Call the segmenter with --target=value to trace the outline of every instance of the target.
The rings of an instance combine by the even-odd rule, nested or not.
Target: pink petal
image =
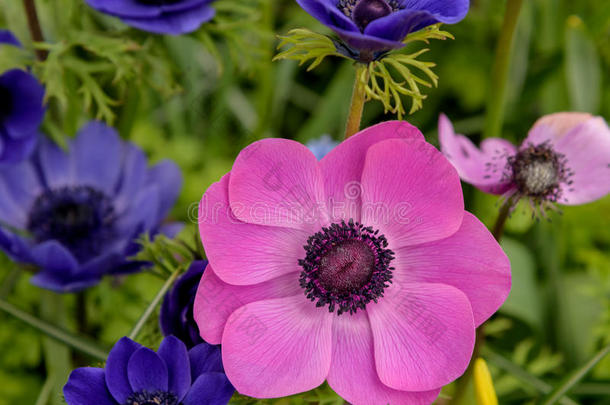
[[[203,245],[209,260],[213,265],[218,276],[228,283],[239,285],[244,285],[260,283],[283,275],[302,270],[297,261],[306,254],[303,247],[309,237],[309,233],[296,229],[257,225],[242,222],[235,217],[229,206],[228,195],[231,173],[224,176],[221,181],[212,185],[205,193],[200,203],[199,212],[199,227]]]
[[[362,176],[363,195],[362,224],[378,229],[386,236],[392,248],[423,243],[447,237],[456,232],[460,227],[464,211],[464,205],[461,185],[457,172],[445,157],[431,145],[423,141],[392,139],[377,143],[369,148]]]
[[[485,192],[496,194],[503,194],[512,187],[510,177],[504,176],[508,157],[516,153],[516,147],[508,141],[497,138],[492,138],[482,141],[480,150],[465,136],[456,134],[450,120],[442,114],[439,118],[439,140],[442,152],[456,168],[462,180],[473,185]]]
[[[378,142],[388,139],[398,138],[409,139],[425,139],[420,131],[409,123],[402,121],[388,121],[368,128],[349,138],[336,147],[322,159],[320,163],[325,183],[325,188],[331,217],[334,221],[354,219],[356,221],[360,221],[361,189],[361,176],[368,148]]]
[[[386,296],[376,304],[368,304],[367,309],[373,334],[376,368],[381,381],[394,389],[410,391],[423,391],[432,390],[452,382],[465,371],[472,355],[475,338],[475,328],[472,311],[467,296],[455,287],[443,284],[427,284],[409,283],[402,285],[395,283],[385,290]]]
[[[223,362],[227,376],[238,392],[245,395],[260,398],[270,398],[287,396],[310,390],[322,384],[328,373],[331,361],[332,321],[335,315],[322,308],[318,308],[303,295],[254,302],[246,305],[244,311],[252,316],[242,317],[235,312],[229,319],[222,338]]]
[[[210,344],[220,344],[227,320],[235,311],[242,316],[234,318],[236,319],[248,318],[249,314],[245,312],[245,305],[255,301],[299,295],[304,295],[303,289],[299,286],[298,273],[291,273],[259,284],[247,286],[238,286],[226,283],[217,277],[210,263],[206,268],[198,288],[194,304],[194,318],[198,325],[201,337]]]
[[[295,141],[283,139],[264,139],[250,145],[239,154],[233,166],[229,187],[230,204],[234,214],[240,220],[248,223],[308,230],[312,233],[320,230],[320,224],[325,225],[328,221],[325,203],[324,187],[317,159],[305,146]]]
[[[434,283],[448,284],[462,291],[469,299],[474,315],[475,325],[478,326],[491,316],[503,303],[509,294],[511,285],[510,261],[499,245],[484,225],[473,215],[466,211],[460,229],[448,238],[425,244],[397,249],[396,256],[394,278],[400,285],[409,282]]]
[[[557,113],[546,115],[538,119],[530,131],[527,139],[524,143],[540,144],[550,139],[560,139],[577,126],[594,117],[590,113],[570,112],[560,112],[562,113]],[[538,131],[538,129],[542,129],[542,131]]]
[[[339,316],[333,321],[333,350],[330,370],[327,380],[333,390],[352,405],[424,405],[431,404],[439,394],[440,388],[425,392],[412,392],[395,390],[383,384],[378,377],[375,366],[372,331],[366,313],[361,311],[353,315]]]
[[[527,142],[538,144],[550,141],[555,151],[565,156],[567,168],[575,173],[569,179],[573,184],[563,184],[560,203],[570,205],[579,205],[594,201],[610,193],[610,129],[602,117],[592,117],[587,119],[588,114],[573,114],[563,113],[550,116],[536,124],[530,133]],[[573,125],[569,131],[569,125]]]

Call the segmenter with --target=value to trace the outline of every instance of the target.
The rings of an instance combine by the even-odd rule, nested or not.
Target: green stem
[[[532,387],[541,393],[546,394],[550,393],[552,390],[552,386],[525,370],[518,365],[514,363],[487,347],[482,350],[484,355],[490,363],[512,375],[522,382]],[[579,405],[574,401],[567,397],[562,397],[559,401],[560,404],[565,405]]]
[[[177,278],[180,274],[182,269],[180,268],[173,272],[173,273],[166,281],[142,314],[128,336],[130,339],[135,340],[143,328],[147,321],[153,313],[167,292],[171,287]]]
[[[367,82],[367,65],[363,64],[358,64],[356,71],[352,97],[346,127],[344,139],[346,139],[359,132],[365,103],[366,101],[365,94],[365,89]]]
[[[53,378],[49,376],[45,381],[45,382],[42,387],[37,399],[35,405],[48,405],[49,400],[53,389],[54,383],[54,378]]]
[[[564,381],[564,382],[557,387],[547,396],[542,404],[545,405],[551,405],[555,403],[575,385],[598,363],[607,355],[610,353],[610,345],[603,348],[590,360],[580,368],[572,372]]]
[[[484,134],[484,138],[499,137],[503,126],[506,91],[515,34],[518,19],[523,2],[523,0],[508,0],[502,28],[496,47],[496,51],[491,80]]]
[[[496,241],[500,242],[503,235],[505,225],[510,213],[510,211],[514,203],[512,199],[508,199],[501,207],[497,218],[493,228],[492,229],[492,234],[496,240]]]
[[[68,347],[54,340],[47,336],[43,337],[43,348],[47,377],[50,381],[51,388],[51,392],[49,404],[54,405],[59,405],[63,404],[62,394],[63,388],[72,367],[70,356],[70,351]],[[41,296],[40,309],[41,315],[49,322],[63,326],[66,322],[66,311],[63,296],[48,291],[44,291]]]
[[[54,339],[80,352],[98,360],[105,361],[107,355],[107,351],[99,347],[94,343],[84,338],[71,333],[46,321],[37,318],[5,301],[0,298],[0,309]]]

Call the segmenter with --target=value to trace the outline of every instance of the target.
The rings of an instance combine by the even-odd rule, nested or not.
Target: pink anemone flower
[[[195,299],[194,313],[202,338],[213,344],[222,344],[222,357],[227,376],[240,393],[257,398],[282,397],[310,390],[327,381],[331,388],[353,405],[431,404],[439,394],[440,388],[463,374],[472,356],[476,327],[490,317],[506,299],[510,289],[510,263],[491,233],[472,215],[465,211],[459,176],[447,159],[425,140],[416,128],[404,122],[386,122],[364,130],[343,142],[318,162],[306,147],[292,140],[266,139],[250,145],[239,154],[231,171],[207,190],[199,206],[199,224],[202,241],[209,260]]]
[[[456,168],[462,180],[473,185],[483,191],[494,194],[500,194],[514,206],[519,199],[528,198],[534,210],[538,209],[543,216],[546,208],[556,209],[553,203],[569,205],[579,205],[594,201],[610,193],[610,130],[603,118],[584,113],[567,112],[547,115],[537,121],[519,148],[505,140],[496,138],[484,139],[479,150],[466,136],[456,135],[450,120],[442,114],[439,120],[439,139],[442,151]]]

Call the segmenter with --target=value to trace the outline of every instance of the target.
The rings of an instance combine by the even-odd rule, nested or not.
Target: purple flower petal
[[[106,383],[110,392],[117,402],[121,404],[125,403],[127,399],[133,392],[128,379],[128,364],[129,360],[136,350],[142,347],[139,343],[133,341],[126,337],[122,337],[115,345],[110,352],[106,364]]]
[[[17,47],[21,47],[21,43],[19,41],[11,31],[7,30],[0,30],[0,44],[7,44],[17,46]]]
[[[3,141],[0,136],[0,165],[10,165],[15,164],[28,158],[33,152],[40,136],[37,132],[33,134],[17,140],[6,137]]]
[[[205,343],[201,343],[189,350],[189,356],[191,368],[192,381],[196,380],[199,376],[205,373],[216,372],[223,372],[224,370],[222,364],[221,351],[219,346],[216,346]]]
[[[167,216],[178,196],[182,187],[183,181],[180,169],[178,167],[174,162],[168,160],[164,160],[151,168],[148,173],[148,184],[157,184],[163,192],[160,194],[159,209],[156,220],[160,222]]]
[[[131,386],[134,392],[139,392],[146,391],[151,392],[168,390],[168,368],[164,361],[160,358],[158,354],[146,347],[141,347],[135,351],[128,361],[127,369],[128,379]]]
[[[86,367],[76,369],[71,373],[67,383],[63,389],[65,399],[68,405],[116,405],[107,388],[105,383],[104,370],[100,368]]]
[[[24,71],[18,69],[14,69],[6,72],[0,76],[0,86],[10,93],[12,97],[11,110],[8,116],[4,117],[0,123],[9,137],[13,139],[20,139],[30,136],[35,136],[44,116],[45,110],[43,105],[44,89],[35,77]]]
[[[150,18],[124,17],[121,18],[123,22],[136,28],[155,33],[162,34],[180,35],[194,31],[200,27],[203,23],[212,19],[215,14],[215,10],[206,3],[189,9],[178,12],[165,13],[157,17]]]
[[[228,403],[235,390],[224,373],[206,373],[197,378],[184,400],[183,405],[202,405],[206,404],[213,405],[223,405]]]
[[[74,162],[79,184],[90,185],[100,189],[108,195],[113,195],[117,186],[121,167],[122,147],[117,131],[102,123],[93,121],[88,124],[80,130],[76,138],[71,145]]]
[[[191,374],[189,358],[187,350],[183,342],[173,336],[169,336],[164,339],[159,348],[158,354],[164,361],[167,366],[168,372],[168,391],[176,395],[179,401],[183,399],[191,385]]]

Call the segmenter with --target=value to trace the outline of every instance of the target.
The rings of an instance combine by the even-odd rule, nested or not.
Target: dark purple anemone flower
[[[216,12],[210,5],[214,0],[85,0],[89,5],[98,11],[118,17],[126,24],[145,31],[162,34],[178,35],[195,31],[204,23],[212,19]]]
[[[21,44],[17,38],[15,36],[10,30],[4,30],[0,29],[0,44],[7,44],[19,47],[21,46]]]
[[[12,69],[0,75],[0,165],[16,163],[28,157],[33,151],[39,137],[38,129],[44,117],[45,109],[43,104],[44,88],[33,75],[19,69]],[[7,43],[15,44],[6,36]]]
[[[126,260],[139,249],[133,239],[145,232],[152,235],[161,232],[171,235],[177,233],[176,224],[160,226],[180,191],[182,181],[180,171],[174,163],[165,161],[149,168],[144,153],[134,145],[121,140],[115,130],[99,122],[92,122],[83,128],[69,146],[69,153],[44,138],[30,159],[2,169],[0,177],[0,248],[16,261],[36,265],[40,270],[32,279],[32,283],[40,287],[60,292],[74,292],[97,284],[104,274],[123,274],[140,270],[145,263]]]
[[[200,336],[199,329],[193,317],[193,306],[198,286],[203,274],[204,270],[208,263],[205,259],[200,261],[194,261],[189,268],[177,281],[165,297],[161,308],[160,319],[161,330],[165,336],[173,335],[177,337],[186,344],[187,347],[192,347],[205,341]]]
[[[337,33],[347,45],[355,58],[363,62],[370,62],[386,51],[404,46],[403,41],[408,34],[437,23],[445,23],[452,24],[461,21],[467,14],[469,7],[469,0],[297,0],[298,4],[312,16]]]
[[[227,404],[233,394],[234,389],[224,373],[219,348],[203,343],[187,351],[186,345],[175,337],[171,336],[164,339],[157,353],[125,337],[118,341],[109,354],[105,369],[90,367],[78,368],[72,372],[63,390],[67,405],[200,405],[204,404],[217,405]]]

